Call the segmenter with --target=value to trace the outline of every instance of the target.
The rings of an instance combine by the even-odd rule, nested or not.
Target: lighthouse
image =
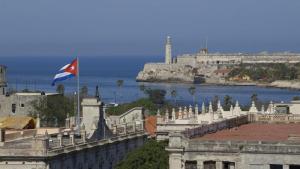
[[[171,64],[172,62],[172,49],[171,38],[172,37],[168,36],[167,37],[165,48],[165,64]]]

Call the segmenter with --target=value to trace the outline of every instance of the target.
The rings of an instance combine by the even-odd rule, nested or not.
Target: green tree
[[[118,169],[168,169],[168,153],[165,149],[166,145],[167,147],[167,142],[158,142],[154,140],[148,140],[143,146],[134,150],[129,153],[128,154],[125,159],[119,162],[115,168]]]
[[[251,101],[254,101],[256,104],[258,101],[258,95],[255,93],[253,93],[251,97]]]
[[[146,88],[144,84],[140,84],[142,85],[139,85],[139,88],[141,92],[145,93],[145,90]]]
[[[116,81],[116,82],[119,92],[120,98],[121,96],[121,89],[124,84],[124,80],[119,79],[119,80]]]
[[[161,105],[165,103],[165,99],[166,91],[161,89],[153,89],[149,88],[146,90],[146,94],[147,94],[149,99],[155,104]]]
[[[80,97],[83,98],[88,96],[88,87],[87,86],[83,86],[80,90]]]
[[[195,99],[196,88],[193,86],[192,86],[188,88],[188,91],[193,98],[193,104],[195,104],[196,97]]]
[[[223,104],[223,109],[226,111],[230,110],[231,105],[233,105],[234,104],[232,100],[232,97],[228,96],[230,95],[225,95],[223,101],[224,101]]]
[[[215,112],[217,109],[218,102],[219,100],[219,96],[215,95],[212,100],[212,107]]]
[[[62,84],[58,84],[56,88],[56,92],[60,94],[64,95],[65,89],[64,85]]]
[[[74,114],[74,103],[72,99],[73,98],[69,98],[62,95],[54,95],[52,96],[48,96],[43,98],[39,100],[36,100],[31,103],[33,107],[33,111],[29,114],[33,117],[37,117],[38,113],[41,120],[41,124],[42,126],[53,127],[60,127],[64,126],[65,122],[65,117],[66,119],[67,114],[72,115]]]
[[[292,100],[297,101],[295,100],[300,100],[300,96],[294,96]]]
[[[173,98],[174,105],[176,105],[177,99],[177,92],[174,88],[172,91],[171,89],[170,95],[171,93],[171,97]]]

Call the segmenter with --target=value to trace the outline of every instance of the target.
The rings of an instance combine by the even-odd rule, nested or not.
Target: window
[[[270,169],[283,169],[283,166],[278,164],[270,164]]]
[[[197,169],[197,161],[186,161],[185,164],[185,169]]]
[[[235,163],[234,162],[230,162],[226,161],[224,162],[223,163],[223,169],[230,169],[231,167],[235,167]]]
[[[291,165],[290,164],[289,169],[300,169],[300,165]]]
[[[16,111],[16,104],[12,104],[12,113],[15,113]]]
[[[22,102],[21,107],[25,107],[25,106]]]
[[[214,161],[205,161],[204,164],[204,169],[216,169],[216,162]]]

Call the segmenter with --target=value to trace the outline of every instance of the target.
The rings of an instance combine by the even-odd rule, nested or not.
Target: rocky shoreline
[[[300,81],[292,80],[277,80],[273,82],[269,83],[265,82],[247,81],[242,82],[238,81],[228,81],[223,77],[216,76],[213,72],[218,69],[214,67],[204,67],[206,66],[195,67],[187,65],[174,64],[152,63],[148,63],[144,65],[144,69],[137,74],[136,80],[137,82],[168,83],[174,83],[195,84],[208,85],[231,86],[254,86],[265,87],[284,88],[296,90],[300,90]],[[203,76],[199,76],[200,73]]]
[[[234,82],[216,83],[197,83],[200,85],[207,86],[211,85],[220,86],[254,86],[270,88],[280,88],[285,89],[300,90],[300,81],[290,81],[278,80],[271,83],[250,82]],[[152,80],[137,80],[135,81],[140,82],[159,83],[175,83],[180,84],[178,83],[189,84],[196,84],[190,81],[166,80],[160,80],[154,79]]]

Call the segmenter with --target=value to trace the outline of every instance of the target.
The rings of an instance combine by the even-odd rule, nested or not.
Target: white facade
[[[84,98],[82,101],[81,106],[82,104],[82,118],[81,125],[83,125],[84,124],[87,135],[88,138],[92,136],[93,133],[97,130],[99,122],[101,112],[101,108],[102,102],[97,98]]]

